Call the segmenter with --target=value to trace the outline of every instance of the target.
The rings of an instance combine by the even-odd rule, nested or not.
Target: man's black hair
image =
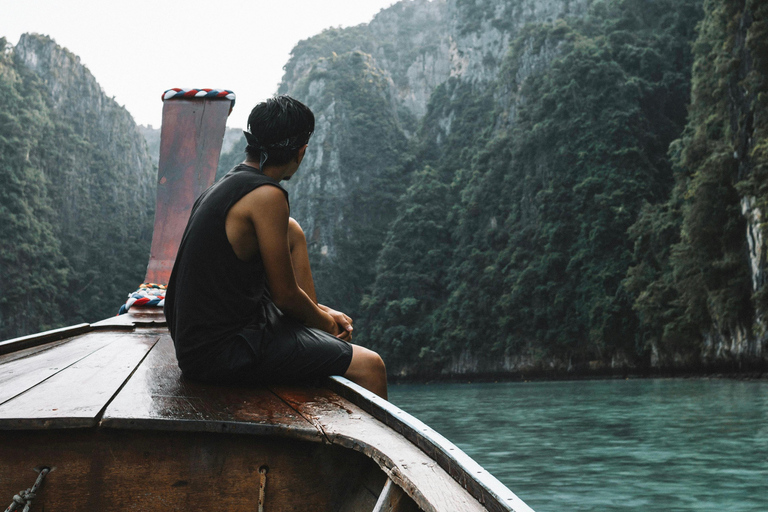
[[[260,169],[265,165],[281,165],[289,162],[296,154],[300,148],[307,144],[314,129],[315,121],[313,113],[306,105],[287,95],[281,95],[267,100],[255,106],[250,113],[248,120],[248,132],[244,132],[248,143],[245,150],[249,159],[260,163]]]

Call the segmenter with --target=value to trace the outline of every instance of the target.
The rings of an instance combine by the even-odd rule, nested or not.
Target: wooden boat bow
[[[31,468],[42,465],[56,468],[48,477],[43,497],[65,504],[78,479],[87,478],[79,468],[88,465],[87,474],[96,474],[122,502],[130,499],[124,493],[136,492],[136,471],[104,472],[108,459],[119,455],[144,468],[135,458],[149,449],[161,459],[180,453],[196,462],[190,468],[176,461],[162,472],[176,475],[151,485],[170,502],[186,504],[170,510],[187,510],[195,470],[207,465],[204,480],[230,464],[245,463],[243,476],[257,495],[259,467],[268,466],[267,501],[275,499],[270,485],[297,453],[312,452],[318,467],[303,467],[310,475],[287,477],[291,486],[315,488],[316,482],[342,476],[352,480],[351,490],[338,483],[331,485],[315,508],[283,507],[273,503],[264,510],[376,510],[348,503],[376,504],[379,499],[402,504],[387,510],[462,511],[503,510],[530,511],[524,503],[450,442],[402,410],[339,376],[313,386],[280,385],[253,387],[202,384],[183,379],[177,366],[173,346],[160,311],[138,311],[71,330],[73,336],[51,341],[51,332],[4,342],[7,354],[0,356],[0,427],[3,431],[1,481],[22,488],[32,475]],[[342,452],[344,464],[355,471],[325,475],[325,466],[335,467]],[[98,493],[90,497],[94,509],[121,510],[101,501]],[[218,452],[219,460],[211,462],[195,455],[197,450]],[[334,446],[343,450],[328,455],[306,445]],[[244,436],[260,439],[262,443],[243,445]],[[263,444],[286,448],[270,454]],[[168,454],[154,443],[174,448]],[[160,463],[149,456],[149,466]],[[351,451],[363,456],[347,458]],[[190,484],[172,487],[181,480]],[[197,490],[211,487],[194,484]]]

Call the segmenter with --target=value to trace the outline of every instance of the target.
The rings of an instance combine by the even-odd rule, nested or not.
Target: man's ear
[[[297,163],[300,165],[304,157],[307,147],[306,143],[305,145],[300,148],[297,154]]]

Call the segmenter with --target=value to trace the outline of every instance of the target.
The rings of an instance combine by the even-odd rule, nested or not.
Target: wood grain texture
[[[108,402],[101,424],[105,431],[142,430],[239,433],[271,436],[277,444],[306,440],[334,445],[365,454],[397,485],[379,504],[394,512],[410,512],[416,504],[426,511],[463,511],[500,510],[531,511],[526,507],[500,506],[482,494],[479,502],[468,491],[481,485],[466,473],[473,469],[484,472],[473,460],[421,422],[365,390],[338,379],[330,384],[360,404],[356,405],[328,388],[307,386],[248,387],[206,384],[187,381],[181,376],[172,342],[166,330],[156,324],[158,312],[142,313],[125,318],[142,317],[150,321],[134,324],[133,332],[105,331],[108,327],[56,345],[55,349],[33,348],[0,357],[0,368],[12,371],[0,374],[0,392],[7,395],[0,407],[0,430],[33,429],[94,426]],[[344,507],[333,510],[351,511],[361,507],[370,510],[378,495],[356,475],[358,482],[347,486]]]
[[[0,404],[31,388],[72,365],[78,361],[118,339],[114,334],[100,333],[90,333],[85,335],[77,336],[66,341],[33,348],[3,356],[6,360],[0,359]]]
[[[38,353],[50,350],[55,347],[63,345],[79,337],[74,337],[55,341],[42,345],[19,350],[6,354],[0,355],[0,367],[5,364],[18,360],[27,358]]]
[[[388,479],[375,462],[369,459],[369,465],[365,470],[360,472],[357,480],[350,482],[348,495],[346,496],[342,507],[337,512],[357,512],[362,511],[369,512],[373,510],[384,485]]]
[[[158,173],[157,194],[153,237],[145,282],[168,284],[173,264],[194,202],[213,182],[216,171],[230,105],[230,101],[193,99],[164,101]]]
[[[155,327],[162,327],[167,325],[167,324],[162,308],[156,307],[150,307],[142,308],[132,308],[125,314],[105,319],[90,325],[94,329],[104,329],[127,328],[131,329],[138,326]]]
[[[95,425],[100,412],[142,360],[158,339],[157,335],[103,333],[99,335],[111,338],[103,347],[93,352],[12,399],[0,405],[0,429],[38,429],[83,427]]]
[[[406,495],[404,491],[390,480],[388,480],[377,500],[372,512],[419,512],[418,508],[414,502]]]
[[[529,506],[470,457],[443,436],[421,421],[380,397],[342,377],[331,377],[328,381],[329,388],[362,408],[421,448],[430,458],[434,460],[488,509],[493,512],[533,512]]]
[[[75,325],[47,331],[16,338],[0,342],[0,354],[5,354],[19,350],[48,343],[68,337],[71,337],[86,332],[90,330],[90,325],[86,323]]]
[[[266,512],[337,512],[347,499],[348,489],[372,463],[362,455],[333,445],[264,436],[227,435],[208,433],[133,431],[107,429],[70,429],[54,431],[7,431],[0,438],[0,495],[9,499],[21,489],[29,487],[37,474],[31,469],[40,464],[56,467],[46,479],[31,511],[58,511],[81,510],[105,512],[120,511],[256,511],[261,465],[268,465],[265,506]]]
[[[245,433],[264,435],[283,435],[320,442],[323,438],[320,431],[266,388],[220,385],[193,382],[183,378],[177,364],[173,343],[169,335],[164,334],[154,349],[106,410],[101,423],[102,427],[139,429],[144,428],[172,430]]]
[[[368,512],[374,509],[376,502],[376,496],[372,495],[368,490],[362,487],[355,487],[353,491],[348,498],[337,512],[359,512],[363,511]]]
[[[372,458],[389,477],[395,483],[426,512],[477,512],[487,510],[419,448],[360,408],[328,389],[292,386],[271,386],[270,389],[297,410],[306,418],[320,427],[331,442],[363,453]]]

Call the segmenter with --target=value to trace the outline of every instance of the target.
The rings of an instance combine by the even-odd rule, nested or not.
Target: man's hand
[[[353,328],[352,323],[353,322],[351,318],[342,312],[337,311],[318,303],[318,307],[330,315],[336,323],[339,331],[335,336],[345,341],[351,341]]]

